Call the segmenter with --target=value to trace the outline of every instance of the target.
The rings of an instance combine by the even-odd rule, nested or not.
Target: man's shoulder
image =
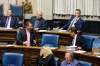
[[[82,22],[85,22],[85,20],[81,17],[78,19]]]
[[[24,28],[19,28],[19,32],[25,32],[26,29]]]
[[[68,61],[64,60],[60,63],[63,64],[64,64]]]
[[[32,16],[31,19],[36,19],[36,16]]]
[[[43,17],[41,20],[42,21],[44,21],[42,22],[46,21]]]
[[[72,19],[76,17],[73,15],[69,18]]]
[[[77,65],[78,63],[79,65],[79,62],[76,58],[75,60],[74,58],[73,63]]]
[[[3,16],[0,18],[6,18],[8,16]]]

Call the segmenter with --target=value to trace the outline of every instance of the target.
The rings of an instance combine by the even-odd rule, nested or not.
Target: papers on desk
[[[13,29],[11,28],[4,28],[7,29]]]
[[[53,50],[53,49],[57,49],[59,47],[48,47]]]
[[[39,32],[47,32],[47,30],[39,30]]]
[[[4,46],[11,47],[15,47],[17,45],[13,45],[9,44],[11,45],[6,45]]]
[[[66,46],[66,51],[74,52],[75,53],[79,53],[83,54],[87,52],[83,50],[76,50],[77,46]]]
[[[15,47],[17,45],[13,45],[9,44],[7,45],[0,45],[0,46],[11,47]]]
[[[8,28],[0,27],[0,30],[12,29],[13,28]]]
[[[68,31],[59,29],[59,33],[60,32],[64,33]]]
[[[53,28],[52,32],[53,31],[58,32],[68,32],[65,30],[63,30],[58,27],[57,28]]]
[[[68,51],[72,52],[76,50],[77,46],[66,46],[66,51]]]
[[[100,56],[95,56],[99,58],[100,58]]]
[[[17,45],[4,45],[7,47],[15,47]]]
[[[79,53],[83,54],[87,52],[83,50],[76,50],[78,51],[74,51],[74,53]]]
[[[64,30],[58,29],[60,30],[50,30],[52,31],[44,30],[39,30],[39,32],[54,32],[65,33],[68,31]]]

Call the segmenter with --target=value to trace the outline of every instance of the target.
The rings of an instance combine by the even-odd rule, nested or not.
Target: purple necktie
[[[7,27],[9,21],[9,17],[7,17],[5,27]]]

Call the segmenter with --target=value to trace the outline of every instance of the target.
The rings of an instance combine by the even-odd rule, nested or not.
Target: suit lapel
[[[3,23],[5,27],[7,23],[6,24],[7,19],[7,15],[6,17],[5,15],[3,19],[4,19]]]
[[[12,28],[13,25],[13,21],[14,23],[12,15],[11,17],[10,25]]]
[[[26,41],[27,39],[26,29],[23,29],[23,40]]]

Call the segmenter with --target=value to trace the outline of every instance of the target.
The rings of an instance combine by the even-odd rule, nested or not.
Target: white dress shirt
[[[72,46],[76,46],[77,34],[76,34],[73,39],[72,44]]]
[[[71,22],[68,28],[68,31],[71,27],[75,27],[75,23],[79,20],[79,17],[75,17]]]
[[[27,40],[27,41],[30,46],[30,33],[26,28]]]

